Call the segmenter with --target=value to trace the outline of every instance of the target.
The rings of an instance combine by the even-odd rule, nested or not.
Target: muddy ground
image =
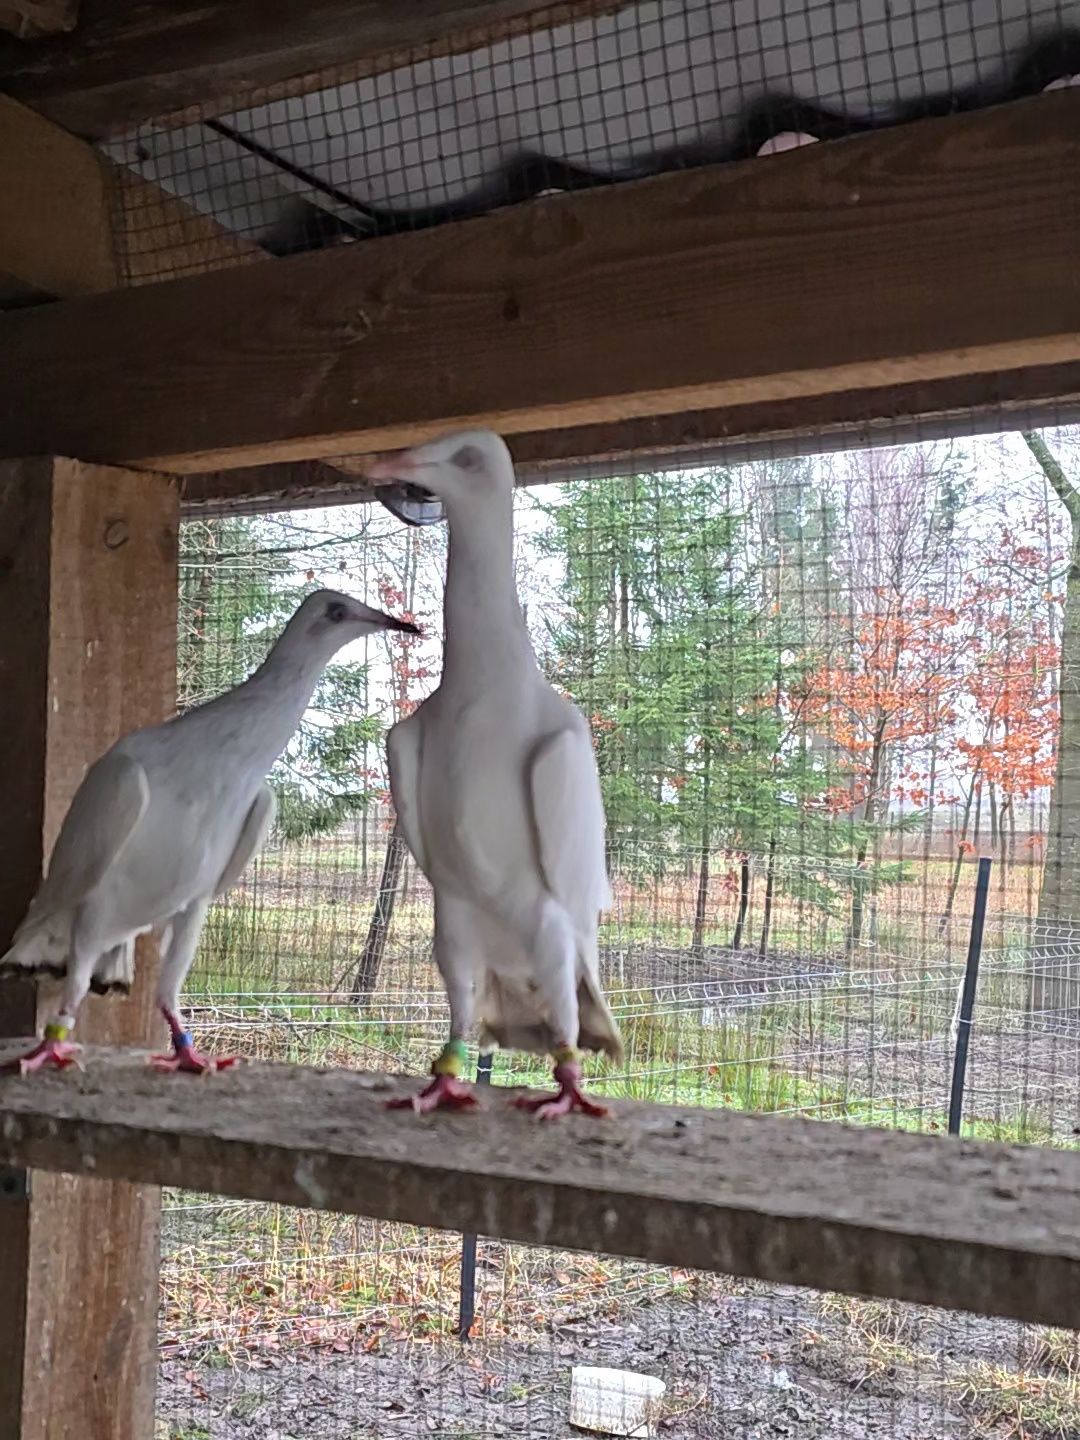
[[[922,1440],[1052,1433],[1037,1427],[1020,1431],[1000,1394],[978,1396],[981,1375],[993,1364],[1032,1365],[1034,1333],[1019,1326],[898,1306],[854,1307],[783,1287],[727,1289],[710,1280],[707,1294],[664,1300],[628,1314],[555,1325],[530,1343],[388,1342],[369,1353],[311,1353],[231,1370],[170,1361],[163,1367],[159,1402],[160,1440],[411,1440],[411,1436],[464,1440],[527,1436],[532,1440],[571,1440],[567,1398],[572,1365],[610,1365],[660,1377],[668,1385],[660,1434],[673,1440],[762,1440],[788,1436],[809,1440]],[[1053,1434],[1070,1437],[1080,1432],[1058,1426]]]

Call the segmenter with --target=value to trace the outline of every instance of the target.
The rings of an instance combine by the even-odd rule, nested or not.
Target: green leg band
[[[68,1027],[57,1023],[50,1023],[45,1026],[44,1037],[47,1041],[64,1041],[67,1037],[69,1033]]]
[[[458,1078],[462,1073],[467,1055],[467,1047],[464,1041],[459,1039],[451,1039],[444,1047],[432,1065],[432,1075],[448,1075]]]

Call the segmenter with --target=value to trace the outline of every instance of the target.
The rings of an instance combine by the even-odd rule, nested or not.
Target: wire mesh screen
[[[589,717],[607,810],[614,906],[602,929],[602,978],[626,1040],[625,1066],[590,1065],[590,1087],[614,1096],[785,1113],[944,1132],[978,857],[993,863],[962,1126],[967,1135],[1072,1146],[1080,1124],[1080,935],[1076,930],[1075,769],[1057,738],[1076,729],[1075,560],[1080,522],[1080,435],[1062,430],[542,485],[517,494],[517,583],[541,668]],[[383,1223],[179,1194],[170,1197],[164,1224],[161,1427],[167,1437],[568,1436],[574,1369],[606,1365],[662,1385],[651,1423],[670,1436],[1066,1436],[1080,1433],[1077,1337],[992,1321],[479,1239],[471,1340],[460,1339],[463,1238]],[[183,705],[207,698],[246,675],[306,589],[328,583],[419,619],[423,637],[377,635],[339,654],[274,776],[280,819],[271,844],[209,920],[187,998],[198,1035],[249,1055],[423,1073],[446,1034],[447,1004],[431,958],[431,893],[393,834],[384,758],[384,733],[439,681],[443,528],[405,529],[378,505],[188,522],[183,533],[179,688]],[[543,1060],[498,1053],[492,1083],[545,1083]]]
[[[1080,68],[1080,4],[1075,0],[917,0],[869,3],[667,0],[663,3],[578,6],[579,20],[504,38],[464,53],[398,55],[384,65],[347,66],[267,90],[246,92],[108,141],[104,150],[122,169],[120,237],[127,280],[136,283],[426,227],[550,193],[774,151],[925,116],[981,107],[1064,83]]]

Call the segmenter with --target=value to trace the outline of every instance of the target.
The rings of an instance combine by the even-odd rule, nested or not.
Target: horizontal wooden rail
[[[66,36],[26,42],[0,36],[0,89],[21,99],[68,129],[93,139],[160,118],[200,118],[385,72],[421,59],[470,51],[493,42],[617,8],[613,0],[422,0],[306,0],[302,3],[267,4],[265,0],[97,0],[85,6],[76,28]]]
[[[185,473],[367,452],[412,442],[447,428],[484,422],[512,434],[789,401],[808,396],[848,396],[853,417],[865,412],[859,393],[918,384],[932,409],[934,386],[963,377],[1053,369],[1080,361],[1080,93],[1073,89],[969,115],[929,121],[758,161],[712,167],[514,207],[482,219],[105,296],[87,297],[0,317],[6,383],[0,414],[0,456],[48,452]]]
[[[606,1123],[574,1118],[547,1126],[503,1104],[503,1091],[490,1094],[485,1112],[424,1118],[385,1110],[384,1100],[403,1091],[406,1081],[381,1075],[258,1064],[203,1081],[154,1074],[137,1054],[90,1050],[84,1072],[0,1080],[0,1163],[163,1185],[465,1231],[515,1241],[593,1251],[783,1282],[1080,1328],[1080,1154],[844,1127],[823,1122],[624,1102]]]
[[[803,397],[772,404],[612,422],[605,425],[520,433],[511,439],[519,484],[528,485],[601,474],[626,474],[649,467],[675,468],[710,463],[729,465],[758,459],[855,449],[1077,423],[1080,418],[1080,363],[852,393]],[[376,487],[364,478],[372,456],[349,456],[322,462],[283,462],[254,467],[185,475],[181,481],[182,512],[189,518],[370,501]]]

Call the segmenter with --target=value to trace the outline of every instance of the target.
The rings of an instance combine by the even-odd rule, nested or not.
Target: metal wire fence
[[[755,0],[720,6],[703,0],[581,5],[552,28],[492,32],[489,43],[449,55],[425,46],[362,66],[344,65],[267,88],[245,90],[106,141],[102,149],[122,170],[118,231],[126,279],[138,283],[425,228],[542,196],[713,162],[764,155],[805,143],[1035,94],[1080,70],[1080,6],[1073,0],[907,0],[903,3]]]
[[[590,716],[607,808],[615,905],[602,930],[603,979],[627,1041],[624,1068],[591,1065],[590,1085],[607,1094],[944,1132],[977,856],[994,860],[964,1109],[964,1134],[1071,1147],[1080,1124],[1080,932],[1044,877],[1068,866],[1060,841],[1076,822],[1053,785],[1061,698],[1077,658],[1064,652],[1070,527],[1031,441],[1015,436],[549,485],[518,493],[516,574],[542,667]],[[479,1239],[473,1338],[457,1340],[462,1237],[388,1224],[180,1194],[169,1197],[164,1230],[161,1427],[168,1437],[566,1436],[573,1367],[605,1364],[662,1380],[661,1434],[676,1436],[1067,1435],[1080,1433],[1077,1338],[1069,1334]],[[195,703],[245,675],[301,593],[330,583],[417,616],[424,638],[374,637],[337,658],[276,774],[280,827],[239,887],[212,911],[187,998],[199,1036],[251,1055],[422,1073],[445,1035],[446,1003],[432,960],[428,887],[393,841],[382,745],[385,729],[438,682],[443,531],[403,529],[377,505],[307,512],[189,522],[183,533],[180,654],[181,703]],[[543,1061],[497,1054],[493,1083],[544,1083]],[[1078,476],[1076,436],[1063,431],[1042,438],[1069,475]]]

